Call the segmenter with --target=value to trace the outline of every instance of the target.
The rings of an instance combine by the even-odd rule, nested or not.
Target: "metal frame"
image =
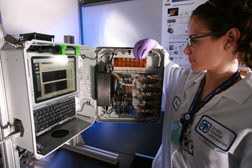
[[[8,114],[7,107],[5,91],[3,80],[2,70],[2,66],[0,62],[0,126],[1,124],[0,131],[0,137],[1,141],[4,137],[7,137],[11,132],[11,128],[5,129],[2,127],[5,126],[10,122]],[[16,145],[10,140],[2,144],[1,145],[2,158],[3,162],[3,167],[6,168],[20,168],[20,164],[19,159],[18,152],[16,148]]]
[[[76,137],[67,144],[65,144],[62,148],[67,150],[81,154],[92,158],[106,162],[111,164],[116,165],[119,163],[119,154],[115,153],[105,150],[98,148],[93,147],[88,145],[85,145],[83,139],[81,135],[79,135]]]

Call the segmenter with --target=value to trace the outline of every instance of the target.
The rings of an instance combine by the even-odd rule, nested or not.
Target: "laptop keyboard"
[[[60,122],[75,115],[75,99],[74,97],[65,101],[59,102],[49,106],[44,107],[40,109],[35,110],[34,113],[35,125],[36,133],[38,133]]]

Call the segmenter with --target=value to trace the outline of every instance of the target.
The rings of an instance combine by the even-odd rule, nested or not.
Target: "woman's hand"
[[[136,58],[140,59],[144,59],[146,55],[151,49],[155,48],[160,47],[160,46],[157,41],[156,41],[152,39],[145,39],[138,41],[135,45],[133,49],[133,53]]]

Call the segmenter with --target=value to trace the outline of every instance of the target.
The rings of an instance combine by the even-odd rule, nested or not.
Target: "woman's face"
[[[212,32],[205,26],[204,22],[203,22],[196,17],[192,16],[188,24],[188,37],[192,37],[191,43],[192,45],[187,44],[187,45],[184,50],[184,53],[188,55],[189,61],[191,65],[192,70],[197,72],[205,70],[217,70],[224,64],[226,60],[224,52],[224,40],[222,37],[217,39],[214,39],[211,35],[194,39],[193,38],[193,37],[205,35],[211,33],[215,33],[217,32]]]

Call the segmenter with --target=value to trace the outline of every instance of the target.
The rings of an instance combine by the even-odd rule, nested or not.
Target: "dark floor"
[[[120,157],[119,160],[120,160],[118,165],[114,165],[101,161],[78,154],[62,149],[60,149],[50,155],[46,158],[40,160],[36,162],[35,168],[87,168],[151,168],[152,159],[145,158],[137,156],[133,156],[120,153],[119,152]]]
[[[99,148],[117,153],[119,152],[122,153],[134,156],[136,152],[138,153],[150,156],[154,156],[158,150],[161,143],[162,131],[162,122],[157,122],[153,123],[96,123],[91,127],[85,131],[81,134],[85,142],[85,144]],[[164,115],[161,115],[160,121],[162,121]]]

